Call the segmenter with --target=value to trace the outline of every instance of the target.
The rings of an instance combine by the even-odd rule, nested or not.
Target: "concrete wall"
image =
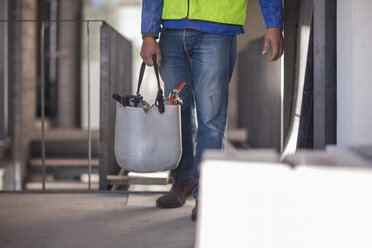
[[[370,31],[372,27],[372,17],[371,13],[372,5],[372,1],[368,0],[337,0],[337,87],[338,91],[337,102],[337,141],[338,145],[355,145],[372,144],[372,96],[371,64],[372,50],[371,46],[372,34]]]
[[[237,36],[237,54],[241,53],[243,50],[247,49],[250,42],[258,38],[264,36],[266,29],[259,5],[258,0],[249,0],[248,3],[247,9],[246,24],[244,25],[245,33],[241,35]],[[239,84],[243,83],[238,81],[239,67],[239,62],[237,58],[235,68],[230,84],[229,117],[228,128],[234,128],[239,127],[239,118],[240,120],[239,111],[239,104],[238,100],[239,88]]]
[[[267,147],[280,149],[281,144],[280,135],[281,123],[280,125],[281,101],[281,62],[269,62],[269,57],[261,54],[264,41],[263,40],[266,30],[258,0],[248,1],[247,16],[247,20],[244,27],[246,34],[238,35],[238,51],[236,64],[230,88],[229,127],[239,127],[248,130],[248,143],[253,147]]]
[[[313,0],[314,8],[313,34],[314,40],[313,39],[314,53],[313,51],[314,58],[313,64],[314,70],[313,77],[314,93],[313,108],[314,112],[313,119],[314,117],[313,147],[316,149],[324,149],[327,144],[336,144],[337,108],[337,75],[336,71],[337,66],[336,25],[337,18],[336,13],[336,4],[337,0]]]
[[[13,59],[13,69],[12,73],[13,95],[11,96],[13,99],[13,139],[12,154],[14,164],[10,171],[5,172],[14,178],[13,185],[7,185],[11,188],[4,188],[20,190],[22,186],[22,181],[25,176],[27,163],[29,156],[30,137],[34,130],[34,124],[36,113],[36,89],[37,73],[36,64],[37,38],[36,23],[24,22],[18,22],[14,24],[12,36],[13,49],[12,53]],[[37,9],[37,0],[18,0],[13,2],[13,19],[36,19]]]
[[[274,148],[280,151],[281,147],[281,140],[280,136],[281,124],[281,65],[280,61],[276,62],[268,62],[269,55],[262,56],[262,46],[264,39],[260,38],[250,42],[248,48],[239,53],[238,64],[239,73],[239,124],[248,131],[248,144],[253,147],[258,148]]]

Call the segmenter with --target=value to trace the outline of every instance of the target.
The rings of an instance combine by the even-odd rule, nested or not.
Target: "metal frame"
[[[100,65],[100,132],[99,155],[99,161],[100,165],[99,170],[100,179],[99,190],[107,190],[108,188],[107,175],[117,175],[120,170],[115,158],[114,149],[115,119],[115,113],[116,105],[112,98],[113,93],[117,93],[122,95],[131,92],[132,73],[132,50],[131,43],[109,25],[105,22],[101,27],[101,42]]]
[[[4,23],[1,23],[0,26],[0,142],[5,139],[6,134],[5,127],[5,74],[6,73],[5,68],[5,58],[6,60],[5,53],[5,43],[4,45],[5,36],[3,35],[5,32]],[[2,8],[1,3],[0,5],[0,11]]]
[[[292,102],[293,101],[295,78],[296,54],[297,30],[297,26],[299,18],[300,10],[299,12],[301,0],[284,0],[284,32],[285,36],[284,51],[284,79],[283,102],[283,124],[282,128],[283,134],[283,139],[288,135],[290,126],[292,109],[293,105]]]
[[[45,184],[45,161],[46,157],[45,150],[45,84],[44,71],[45,63],[44,59],[45,55],[44,53],[45,37],[45,23],[52,22],[75,22],[86,23],[87,37],[87,49],[88,69],[87,73],[88,83],[88,120],[88,155],[89,177],[88,189],[91,190],[91,174],[92,144],[90,116],[91,116],[90,101],[90,41],[89,24],[93,22],[102,24],[108,26],[103,20],[48,20],[44,21],[38,20],[0,20],[0,24],[7,23],[11,28],[12,23],[29,22],[41,22],[41,38],[40,43],[41,47],[40,51],[41,61],[40,59],[41,67],[41,87],[40,91],[41,95],[41,102],[42,124],[42,131],[41,129],[42,137],[42,191],[46,191]],[[11,42],[8,43],[10,51],[12,51]],[[107,162],[107,161],[100,159],[100,162]],[[102,167],[107,168],[107,165],[102,165]],[[8,93],[12,92],[11,88]],[[106,108],[105,112],[109,112]],[[105,177],[108,176],[106,172]],[[9,6],[9,10],[12,8]],[[10,58],[8,62],[11,62]],[[11,69],[10,65],[9,67],[10,71]],[[108,70],[111,68],[107,68],[107,72]],[[103,182],[106,183],[106,180]],[[13,79],[9,79],[10,81]]]
[[[41,103],[41,110],[42,124],[42,128],[41,132],[42,136],[41,148],[42,154],[42,189],[44,192],[45,188],[45,173],[46,175],[45,168],[45,161],[46,157],[45,148],[45,71],[44,73],[45,65],[44,43],[45,35],[45,24],[46,23],[42,22],[41,29],[41,39],[40,49],[41,73]]]
[[[100,136],[99,147],[100,151],[99,156],[100,165],[99,169],[100,177],[100,190],[108,190],[107,176],[111,174],[116,174],[119,170],[115,158],[113,149],[114,145],[115,103],[111,97],[115,91],[122,94],[131,92],[132,70],[132,50],[131,43],[114,29],[102,20],[48,20],[44,21],[38,20],[4,20],[0,20],[0,23],[41,22],[41,38],[40,42],[41,70],[41,86],[40,90],[41,100],[42,128],[41,132],[42,140],[41,144],[42,162],[42,191],[46,191],[45,184],[45,161],[46,157],[45,130],[45,80],[44,76],[45,64],[44,55],[45,37],[45,24],[51,22],[78,22],[86,24],[87,40],[87,54],[88,66],[87,70],[88,90],[87,94],[88,108],[88,155],[89,177],[88,189],[91,190],[92,143],[91,126],[90,118],[91,114],[90,103],[90,29],[89,23],[97,22],[102,24],[101,31],[101,45],[100,49],[101,69],[100,88],[101,92],[100,97]]]
[[[3,34],[7,33],[7,30],[6,23],[1,23],[0,26],[0,141],[4,141],[7,137],[7,126],[6,122],[7,118],[6,117],[5,106],[5,102],[7,99],[5,97],[7,92],[5,92],[7,87],[6,88],[7,72],[6,65],[7,53],[6,55],[7,49],[5,48],[7,45],[6,38],[9,37]],[[6,13],[8,10],[7,5],[7,1],[1,1],[0,4],[0,12],[1,10],[0,16],[2,17],[6,17]]]
[[[41,61],[41,103],[42,125],[42,150],[41,148],[42,154],[42,190],[45,191],[45,161],[46,157],[45,148],[45,92],[45,76],[44,70],[45,66],[44,61],[45,53],[44,55],[45,26],[45,22],[53,22],[51,21],[43,21],[41,27],[41,47],[40,51]],[[91,168],[92,150],[91,126],[90,119],[91,114],[90,103],[90,43],[89,26],[90,20],[81,20],[75,22],[85,22],[87,26],[87,44],[88,68],[87,72],[88,84],[88,93],[87,91],[88,96],[87,100],[88,112],[88,171],[88,190],[91,190],[91,178],[92,166]],[[57,22],[70,22],[73,20],[60,20]]]
[[[292,109],[291,110],[291,116],[289,129],[282,154],[282,158],[288,155],[295,153],[297,147],[299,131],[301,113],[303,97],[303,93],[305,81],[308,58],[308,51],[309,45],[311,24],[313,15],[313,4],[312,0],[302,0],[300,3],[299,16],[299,20],[297,30],[297,37],[295,67],[294,84]]]
[[[45,83],[44,70],[45,66],[44,61],[45,53],[44,55],[45,26],[45,22],[49,21],[43,21],[41,27],[41,47],[40,51],[41,61],[41,103],[42,125],[42,183],[42,188],[45,192],[45,161],[46,157],[45,150],[45,91]],[[88,190],[91,190],[91,178],[92,166],[91,168],[92,150],[91,126],[90,119],[91,114],[90,103],[90,42],[89,25],[90,21],[80,20],[80,22],[85,22],[87,26],[87,44],[88,68],[87,72],[88,84],[88,101],[87,105],[88,107],[88,171],[89,169],[88,176]],[[64,20],[58,22],[64,22]],[[70,19],[66,21],[71,21]]]
[[[91,190],[91,177],[92,169],[91,165],[92,153],[92,147],[91,128],[91,122],[90,118],[91,114],[90,101],[90,74],[90,39],[89,20],[86,24],[87,32],[87,62],[88,60],[87,68],[88,66],[87,73],[87,94],[88,120],[88,166],[89,170],[88,177],[88,189]]]
[[[7,57],[8,61],[7,65],[7,71],[9,72],[13,71],[13,63],[12,65],[13,58],[11,53],[13,50],[13,44],[12,40],[8,35],[7,43],[8,41],[7,48],[8,46],[7,53],[8,53]],[[8,87],[8,96],[12,94],[13,90],[13,75],[12,73],[8,73],[7,77]],[[13,122],[12,118],[9,118],[8,119],[7,127],[7,132],[8,138],[11,138],[13,131]],[[14,1],[12,1],[8,0],[8,19],[12,20],[13,18],[11,11],[13,8]],[[8,113],[11,113],[13,112],[13,104],[11,100],[10,102],[9,97],[8,98]],[[7,28],[7,32],[9,33],[13,31],[13,22],[8,22]],[[9,114],[8,114],[8,117],[11,115]]]

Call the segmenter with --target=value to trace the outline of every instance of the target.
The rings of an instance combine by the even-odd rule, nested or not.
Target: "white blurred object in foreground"
[[[224,247],[285,248],[314,247],[318,248],[341,247],[349,248],[354,247],[372,247],[372,168],[360,168],[315,165],[304,165],[298,164],[293,168],[286,164],[277,162],[271,153],[271,159],[264,153],[229,151],[228,153],[208,151],[205,156],[201,168],[196,248]]]

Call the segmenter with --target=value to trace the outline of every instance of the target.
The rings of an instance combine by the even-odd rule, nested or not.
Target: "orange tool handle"
[[[186,82],[182,82],[178,87],[177,89],[179,93],[180,90],[181,91],[184,86],[185,86]]]
[[[182,89],[185,85],[186,83],[185,81],[181,83],[178,87],[176,91],[177,95],[176,93],[175,96],[171,95],[170,100],[170,105],[173,105],[173,101],[175,101],[178,94]],[[182,105],[181,103],[180,105]]]

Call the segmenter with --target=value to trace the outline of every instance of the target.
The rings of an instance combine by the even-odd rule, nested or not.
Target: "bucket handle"
[[[154,63],[154,67],[155,73],[157,80],[158,90],[156,98],[155,104],[158,108],[159,113],[163,113],[165,109],[164,104],[163,90],[161,89],[159,75],[158,66],[156,62],[156,55],[153,55],[152,58]],[[144,61],[141,66],[139,77],[137,90],[136,94],[139,95],[140,89],[144,74],[146,65]]]

